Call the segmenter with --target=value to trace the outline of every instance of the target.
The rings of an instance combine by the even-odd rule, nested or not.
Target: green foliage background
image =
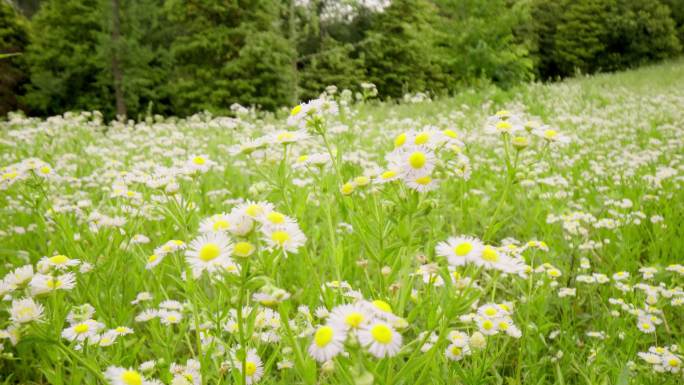
[[[16,1],[0,0],[0,54],[17,52],[23,54],[0,59],[0,115],[19,108],[33,115],[49,115],[71,110],[101,110],[109,119],[116,115],[114,61],[119,61],[122,99],[128,116],[137,119],[148,113],[187,115],[203,110],[229,114],[231,104],[253,105],[269,111],[317,96],[328,84],[355,90],[363,80],[375,83],[382,97],[399,98],[408,92],[454,93],[465,87],[491,83],[503,87],[534,79],[557,79],[580,73],[618,70],[678,55],[684,38],[684,0],[395,0],[382,12],[365,7],[363,2],[348,0],[229,0],[34,0]],[[332,11],[342,3],[354,11],[337,16]],[[119,19],[120,34],[113,34],[114,19]]]

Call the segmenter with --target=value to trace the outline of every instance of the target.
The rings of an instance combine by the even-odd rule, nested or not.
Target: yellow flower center
[[[343,195],[349,195],[353,193],[355,187],[354,186],[352,183],[347,182],[342,186],[340,190]]]
[[[392,311],[391,307],[387,302],[380,300],[374,300],[372,303],[376,308],[384,312],[391,313],[392,313]]]
[[[334,332],[331,326],[322,326],[317,330],[315,334],[314,339],[315,344],[319,347],[324,347],[328,345],[332,339]]]
[[[125,385],[142,385],[143,381],[142,380],[142,376],[138,373],[135,371],[129,370],[122,372],[121,379]]]
[[[251,361],[247,361],[245,364],[245,372],[247,376],[253,376],[255,373],[257,369],[257,367],[255,363]]]
[[[498,122],[496,125],[497,130],[502,131],[507,131],[511,129],[512,127],[512,126],[509,122],[501,121],[503,122]]]
[[[174,322],[178,321],[178,317],[174,315],[168,315],[166,318],[168,322],[174,323]]]
[[[5,180],[8,180],[16,178],[18,175],[18,173],[16,172],[9,172],[4,174],[3,174],[2,178]]]
[[[419,169],[423,167],[425,164],[427,159],[424,153],[416,151],[409,155],[408,161],[410,166],[415,169]]]
[[[493,322],[489,320],[485,320],[482,324],[483,329],[486,330],[491,330],[494,326]]]
[[[472,251],[473,247],[473,245],[469,242],[463,242],[455,247],[453,252],[457,255],[462,257],[466,255]]]
[[[364,319],[364,315],[359,312],[350,312],[345,318],[345,323],[351,327],[354,328],[359,328]]]
[[[127,328],[119,326],[121,327],[118,327],[114,330],[118,333],[123,333],[127,330],[125,329]]]
[[[290,239],[290,235],[287,232],[283,231],[276,231],[272,233],[271,238],[272,240],[281,246]]]
[[[214,222],[213,227],[214,231],[224,230],[228,229],[230,225],[228,221],[224,219],[219,219]]]
[[[442,131],[445,136],[455,139],[459,138],[458,137],[458,134],[452,130],[450,129],[446,129]]]
[[[642,323],[642,328],[646,330],[651,329],[651,327],[652,327],[650,323]]]
[[[496,315],[498,313],[497,310],[491,307],[487,307],[484,312],[486,316],[492,317]]]
[[[396,176],[397,174],[397,172],[393,170],[389,170],[382,173],[381,176],[382,179],[390,179]]]
[[[260,205],[253,204],[249,206],[248,206],[245,211],[247,215],[252,216],[250,217],[255,217],[261,214],[264,210]]]
[[[148,263],[152,263],[156,261],[158,258],[159,257],[155,254],[153,254],[148,257]]]
[[[383,324],[377,324],[371,328],[371,335],[374,340],[382,344],[389,344],[393,338],[391,329],[387,326]]]
[[[548,139],[552,139],[556,137],[558,134],[558,132],[552,129],[548,129],[544,131],[544,137]]]
[[[249,256],[253,252],[255,248],[251,243],[247,242],[237,242],[234,247],[233,254],[238,256],[241,257],[245,257]]]
[[[203,262],[208,262],[216,258],[220,255],[220,249],[218,245],[214,243],[207,243],[202,246],[199,252],[199,257]]]
[[[675,358],[670,358],[668,361],[669,366],[674,367],[678,367],[680,364],[681,363],[679,359]]]
[[[309,159],[308,155],[302,155],[298,157],[297,162],[302,163]]]
[[[296,115],[302,110],[302,106],[300,105],[298,105],[293,108],[292,109],[290,113],[291,116],[295,116]]]
[[[290,132],[283,132],[277,135],[277,140],[280,141],[290,140],[294,138],[294,135]]]
[[[41,167],[39,171],[43,174],[49,174],[51,170],[50,167],[46,166],[42,166],[44,167]]]
[[[453,346],[451,350],[452,355],[456,356],[460,356],[462,351],[460,347],[456,346]]]
[[[51,289],[55,289],[60,288],[63,284],[63,282],[61,280],[57,279],[48,279],[46,282],[46,286]]]
[[[508,323],[503,321],[499,323],[499,329],[504,330],[502,331],[506,331],[509,327]]]
[[[407,137],[406,133],[402,133],[395,138],[394,143],[395,148],[401,147],[404,143],[405,144]]]
[[[70,260],[67,256],[63,255],[56,255],[54,256],[49,258],[49,261],[54,264],[61,265],[66,263]]]
[[[424,176],[416,179],[415,180],[416,183],[422,185],[428,185],[432,180],[430,176]]]
[[[525,137],[514,137],[512,140],[513,145],[517,147],[524,147],[528,145],[529,144],[529,140]]]
[[[490,246],[487,246],[483,249],[482,254],[482,259],[489,262],[496,262],[499,260],[499,256],[497,251]]]
[[[84,323],[83,323],[76,325],[74,328],[74,330],[77,334],[81,334],[86,333],[89,329],[89,325]]]
[[[280,224],[284,222],[286,217],[282,214],[276,211],[272,212],[267,215],[267,219],[271,222],[275,224]]]
[[[428,142],[430,138],[430,134],[425,132],[421,132],[421,133],[417,135],[414,141],[414,143],[420,145],[424,144]]]
[[[206,161],[203,157],[199,156],[197,156],[193,158],[193,163],[197,165],[203,165],[207,162]]]

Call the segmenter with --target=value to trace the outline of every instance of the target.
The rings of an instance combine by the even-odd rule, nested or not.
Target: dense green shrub
[[[673,21],[668,7],[657,0],[563,0],[556,2],[537,0],[532,3],[531,15],[533,42],[538,74],[544,78],[573,75],[577,70],[583,73],[623,69],[650,61],[659,60],[676,55],[681,48]]]

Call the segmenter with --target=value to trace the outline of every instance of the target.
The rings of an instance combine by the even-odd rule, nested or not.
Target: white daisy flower
[[[193,240],[186,251],[186,261],[191,266],[194,276],[199,277],[205,271],[211,273],[227,269],[233,263],[229,256],[233,253],[233,248],[232,244],[226,235],[222,233],[205,234]]]
[[[245,361],[245,368],[246,383],[249,385],[253,384],[259,381],[262,377],[264,373],[263,365],[262,361],[254,349],[250,349],[247,353]],[[242,373],[242,366],[241,362],[236,365],[238,370]]]
[[[181,313],[177,311],[159,310],[157,314],[162,324],[169,326],[169,325],[178,324],[181,322],[183,317]]]
[[[330,323],[341,329],[346,331],[353,330],[359,330],[368,324],[371,318],[370,314],[362,307],[356,304],[346,304],[344,305],[336,306],[332,311],[330,315]]]
[[[120,367],[111,366],[105,371],[104,375],[111,385],[148,385],[149,383],[140,373],[132,369],[128,369]]]
[[[453,343],[446,348],[445,353],[447,358],[453,361],[459,361],[465,356],[470,354],[470,349],[468,345],[461,346]]]
[[[415,175],[410,175],[406,177],[405,181],[408,187],[412,189],[421,193],[432,191],[439,187],[439,181],[434,179],[429,175],[421,175],[417,174]]]
[[[320,326],[316,331],[312,342],[308,349],[308,353],[315,359],[320,362],[324,362],[330,360],[342,351],[344,342],[346,338],[344,331],[337,326],[328,325]]]
[[[80,264],[80,260],[76,259],[72,259],[64,255],[55,255],[51,257],[43,257],[38,263],[39,271],[44,272],[48,271],[52,268],[63,270],[69,267],[76,266]]]
[[[481,254],[484,246],[480,240],[472,237],[450,237],[447,241],[438,243],[436,247],[436,254],[447,258],[449,265],[454,266],[460,266],[464,265],[468,262],[472,262],[477,260]]]
[[[16,269],[5,276],[3,280],[6,284],[16,287],[22,286],[30,281],[34,275],[33,265],[26,265]]]
[[[13,300],[9,309],[10,319],[12,322],[20,324],[35,321],[39,321],[42,317],[44,309],[42,305],[36,302],[31,298],[25,298],[23,299]]]
[[[61,334],[62,337],[70,341],[75,341],[82,342],[88,339],[97,337],[100,330],[104,328],[104,324],[98,322],[94,320],[90,319],[82,322],[76,323],[64,329]]]
[[[194,172],[198,171],[203,173],[209,170],[214,164],[206,155],[196,155],[192,156],[186,161],[185,166],[189,171]]]
[[[494,335],[498,333],[498,323],[494,320],[484,317],[476,317],[475,321],[477,325],[480,332],[485,335]]]
[[[273,228],[263,228],[264,240],[267,244],[269,249],[281,249],[287,252],[295,253],[306,241],[306,237],[296,224],[291,224],[289,225],[281,226]]]
[[[162,262],[166,255],[166,253],[157,253],[155,252],[147,257],[145,268],[145,269],[150,270],[157,266],[158,265]]]
[[[31,292],[34,296],[58,290],[70,290],[74,288],[76,284],[76,276],[72,273],[67,273],[56,276],[47,275],[38,273],[33,277],[30,283]]]
[[[201,234],[220,232],[225,232],[231,230],[231,222],[228,214],[222,213],[220,214],[216,214],[202,220],[200,224],[199,230]]]
[[[390,357],[394,356],[399,352],[402,342],[402,336],[394,330],[394,328],[387,323],[382,321],[375,321],[358,331],[358,338],[360,343],[368,349],[371,354],[378,358]]]

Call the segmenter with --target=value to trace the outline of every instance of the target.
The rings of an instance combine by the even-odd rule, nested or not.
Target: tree
[[[177,0],[169,0],[166,5],[167,14],[171,22],[177,26],[179,33],[170,48],[174,63],[171,85],[172,104],[177,113],[186,114],[206,109],[213,112],[226,113],[233,102],[247,104],[255,103],[270,109],[276,106],[289,104],[292,100],[288,86],[292,86],[292,56],[294,52],[289,40],[279,37],[283,32],[280,2],[273,0],[238,0],[230,2],[215,0],[200,2],[185,2]],[[259,70],[249,67],[259,63]],[[263,56],[264,62],[258,60]]]
[[[435,92],[444,91],[446,80],[439,63],[438,52],[434,49],[437,32],[434,27],[438,22],[437,9],[431,2],[423,0],[394,0],[384,12],[375,15],[371,26],[359,48],[367,70],[367,79],[376,84],[381,95],[400,97],[407,92],[412,92],[429,90]]]
[[[490,81],[505,86],[512,85],[531,78],[533,63],[529,56],[527,44],[515,35],[516,28],[527,23],[523,9],[516,6],[509,6],[506,0],[438,0],[437,3],[440,13],[439,33],[435,49],[440,53],[440,59],[450,82],[449,89],[454,90],[460,84],[483,80]]]
[[[84,110],[101,109],[110,115],[113,110],[113,97],[109,86],[110,82],[102,76],[104,59],[101,54],[100,45],[100,36],[102,29],[102,17],[97,0],[53,0],[43,4],[32,20],[32,39],[27,51],[27,60],[30,66],[31,82],[24,100],[32,111],[41,114],[58,114],[68,110]]]
[[[0,57],[0,77],[0,116],[4,116],[7,112],[15,110],[22,107],[17,96],[23,93],[23,87],[28,79],[26,58],[23,54],[28,44],[29,35],[28,30],[28,24],[21,14],[17,11],[8,3],[0,0]]]

